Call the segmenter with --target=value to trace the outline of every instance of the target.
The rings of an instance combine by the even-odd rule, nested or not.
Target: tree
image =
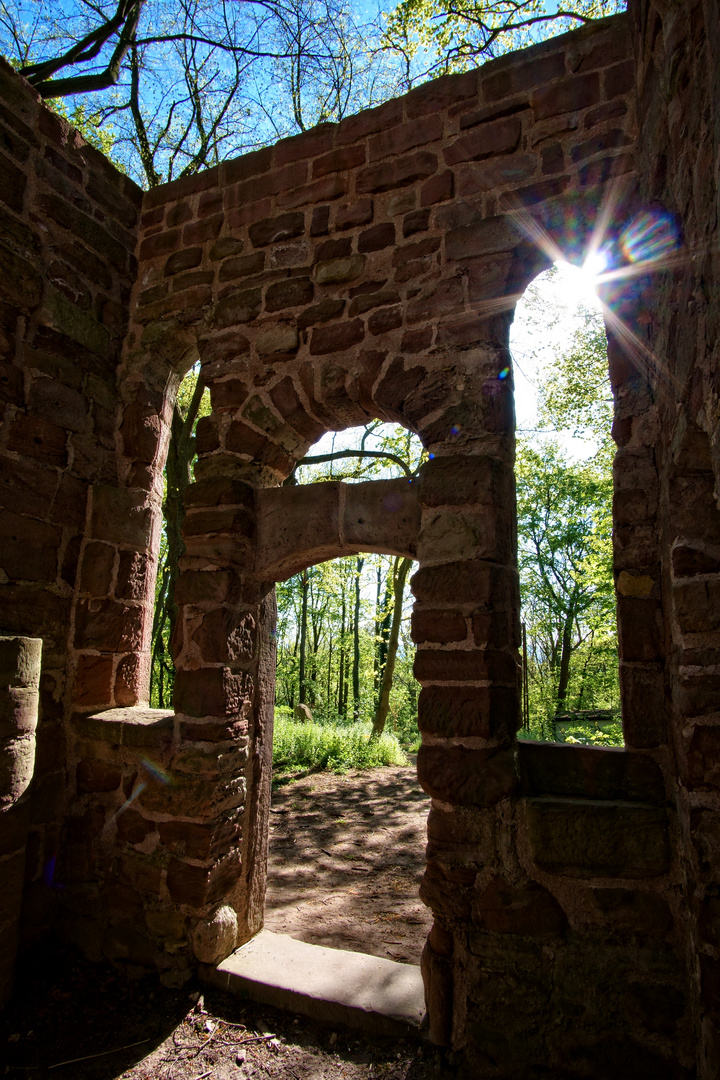
[[[520,577],[526,618],[528,623],[538,696],[544,701],[546,716],[555,718],[567,710],[573,656],[585,645],[614,639],[614,595],[612,573],[611,523],[612,482],[605,467],[594,462],[571,462],[556,443],[550,442],[536,449],[521,444],[516,463]],[[588,665],[586,661],[580,701],[587,688]]]
[[[209,395],[198,372],[193,369],[181,384],[171,422],[171,434],[165,471],[165,496],[163,504],[164,529],[159,555],[151,646],[152,659],[150,696],[151,702],[161,708],[170,703],[174,678],[174,668],[171,652],[171,643],[177,616],[175,593],[179,562],[184,550],[181,532],[184,511],[185,493],[192,480],[192,464],[195,454],[194,434],[197,420],[210,412]]]
[[[48,5],[42,0],[0,0],[0,48],[48,101],[80,96],[87,120],[100,131],[114,125],[113,156],[146,188],[191,173],[275,139],[376,103],[397,92],[389,55],[373,47],[377,31],[354,16],[344,0],[182,0],[174,5],[161,0],[69,0],[61,5]]]
[[[411,0],[401,0],[387,19],[384,38],[386,47],[400,56],[407,84],[446,72],[464,69],[506,52],[625,9],[627,0],[560,0],[559,5],[543,0]]]

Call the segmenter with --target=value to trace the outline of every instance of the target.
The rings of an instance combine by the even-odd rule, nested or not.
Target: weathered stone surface
[[[418,776],[421,786],[431,797],[462,806],[491,806],[514,793],[518,784],[517,764],[513,750],[474,750],[453,746],[442,747],[422,745],[418,753]]]
[[[548,872],[573,877],[607,877],[639,879],[666,874],[670,867],[670,852],[666,810],[658,808],[587,800],[535,799],[526,800],[525,807],[528,836],[532,856],[537,865]]]
[[[200,962],[214,965],[223,960],[234,950],[236,942],[238,926],[237,916],[234,910],[227,905],[221,905],[209,918],[200,920],[193,929],[192,934],[193,951]]]

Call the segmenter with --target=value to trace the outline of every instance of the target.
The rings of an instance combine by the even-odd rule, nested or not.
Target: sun
[[[606,268],[606,257],[600,252],[593,252],[588,255],[581,266],[576,266],[564,260],[558,260],[555,264],[559,274],[558,288],[568,308],[573,309],[584,307],[593,310],[601,310],[601,305],[596,289],[598,281]]]

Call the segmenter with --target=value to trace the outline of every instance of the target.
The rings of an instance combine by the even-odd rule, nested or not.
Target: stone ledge
[[[87,716],[75,715],[72,722],[76,732],[83,737],[125,746],[152,746],[166,743],[172,737],[174,714],[172,710],[152,709],[144,705],[122,708],[116,708]]]
[[[598,800],[615,800],[663,805],[666,801],[665,787],[661,770],[656,761],[646,754],[634,753],[621,748],[604,748],[533,742],[518,739],[518,754],[524,794],[531,796],[554,796]]]
[[[419,1033],[425,1012],[423,984],[419,967],[359,953],[322,947],[264,930],[216,966],[202,965],[200,971],[201,979],[230,994],[315,1018],[330,1024],[341,1023],[380,1035],[393,1036]]]

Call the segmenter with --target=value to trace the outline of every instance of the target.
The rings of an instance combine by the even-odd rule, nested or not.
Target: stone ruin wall
[[[4,643],[0,665],[3,703],[2,738],[20,746],[10,733],[37,730],[33,783],[22,810],[0,818],[0,882],[12,891],[16,874],[26,875],[23,925],[26,939],[37,937],[51,924],[58,893],[48,887],[59,850],[67,796],[66,723],[73,701],[80,707],[107,704],[111,669],[122,683],[123,656],[142,647],[140,628],[118,630],[114,612],[132,604],[147,609],[146,586],[116,524],[120,516],[112,508],[119,494],[116,457],[117,369],[128,324],[129,298],[137,270],[135,251],[142,192],[39,101],[37,95],[0,60],[0,528],[0,633],[42,639],[42,672],[39,684],[39,708],[25,662],[13,660],[34,647]],[[108,594],[92,590],[101,562],[114,577],[114,599],[101,608],[91,597]],[[0,919],[0,932],[16,937],[18,918]],[[16,846],[20,823],[27,837],[20,863]],[[99,626],[116,635],[97,648]],[[138,547],[147,554],[153,545],[147,528]]]
[[[618,192],[616,230],[652,195],[683,215],[675,190],[653,191],[647,164],[663,142],[656,97],[640,96],[641,146],[636,154],[632,41],[627,19],[618,18],[413,91],[404,98],[146,194],[135,248],[139,192],[45,110],[22,82],[3,68],[3,118],[13,122],[0,159],[20,188],[0,250],[36,287],[15,289],[7,419],[0,444],[9,468],[12,536],[36,536],[46,559],[29,559],[27,542],[14,541],[2,630],[43,637],[43,695],[30,808],[44,851],[28,858],[25,921],[40,926],[42,905],[56,904],[63,931],[93,954],[160,968],[166,981],[180,982],[198,959],[211,961],[257,930],[262,920],[273,692],[274,584],[296,560],[368,548],[383,515],[331,493],[308,492],[294,520],[325,498],[330,529],[274,567],[263,539],[291,509],[279,482],[320,433],[381,417],[417,430],[435,455],[410,501],[411,530],[384,530],[379,549],[418,552],[413,627],[421,683],[419,780],[434,798],[423,896],[436,917],[423,962],[433,1038],[489,1074],[509,1078],[544,1066],[597,1077],[623,1068],[658,1077],[683,1075],[694,1059],[693,1031],[700,1025],[708,1048],[714,1036],[694,994],[696,934],[684,900],[700,877],[687,833],[691,796],[676,797],[675,704],[668,679],[675,667],[657,499],[663,480],[657,428],[663,407],[651,372],[643,377],[611,335],[609,357],[616,407],[616,558],[626,752],[521,745],[516,756],[518,594],[514,560],[512,387],[496,378],[505,365],[513,300],[548,262],[527,236],[539,226],[566,252],[585,243],[604,194]],[[186,518],[175,713],[134,708],[146,693],[150,599],[168,421],[178,380],[197,358],[211,388],[213,415],[198,426],[200,460]],[[704,908],[703,978],[716,987],[711,887]],[[623,313],[642,337],[655,294],[646,290]],[[52,841],[62,892],[38,884]],[[697,818],[712,868],[712,777],[708,805]],[[55,518],[61,485],[73,484],[73,523]],[[40,476],[56,486],[39,502],[24,506]],[[53,797],[43,799],[45,745],[50,752]],[[637,40],[649,41],[642,4],[634,12]],[[689,483],[701,504],[711,473]],[[128,334],[122,318],[136,277]],[[712,717],[698,726],[700,741],[713,735]],[[74,418],[60,443],[59,416]],[[691,758],[702,771],[704,742]],[[91,260],[103,254],[104,277]]]
[[[669,770],[679,818],[682,873],[688,919],[687,947],[693,986],[699,988],[698,1039],[698,1076],[709,1078],[720,1074],[720,695],[720,345],[717,283],[720,270],[718,177],[720,166],[720,15],[717,4],[695,0],[679,6],[652,0],[643,0],[631,9],[637,52],[637,90],[642,198],[650,205],[662,205],[677,213],[684,232],[684,257],[674,274],[660,276],[654,284],[645,334],[657,362],[647,434],[639,440],[633,428],[632,440],[656,469],[647,490],[658,517],[657,534],[661,555],[658,579],[665,607],[662,633],[668,655],[664,687],[669,737]]]

